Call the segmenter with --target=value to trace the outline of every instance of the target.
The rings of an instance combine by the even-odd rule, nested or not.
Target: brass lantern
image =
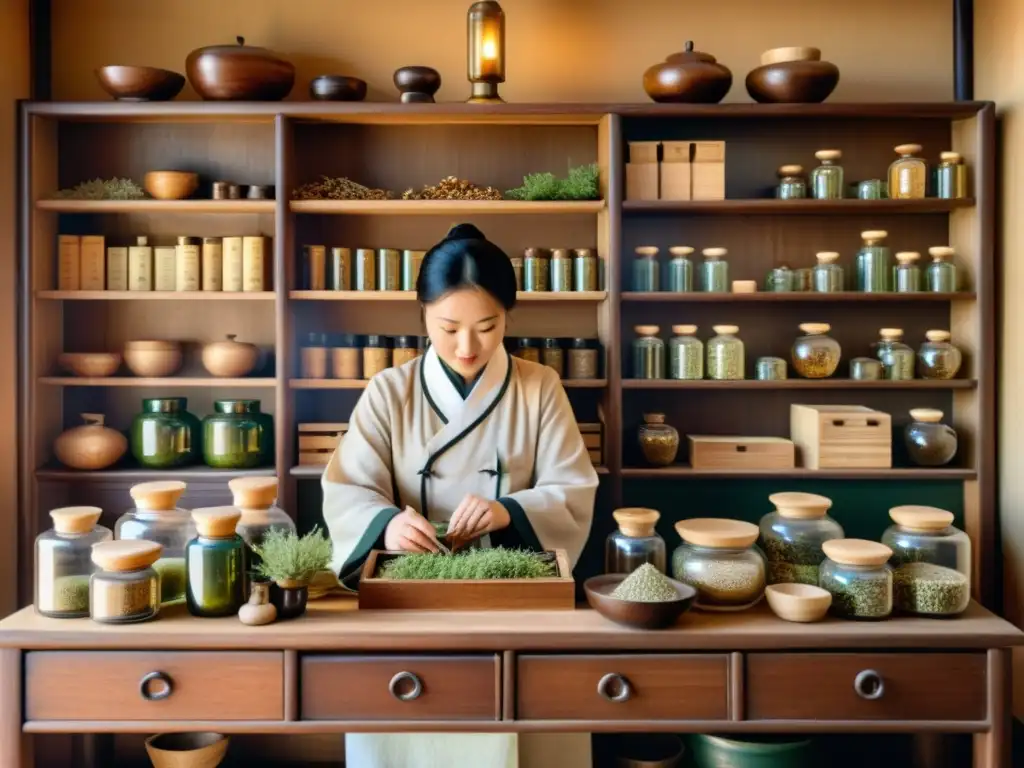
[[[472,85],[472,94],[469,103],[499,103],[503,101],[498,94],[498,84],[505,81],[505,15],[499,3],[494,0],[481,0],[470,7],[467,20],[468,66],[468,78]]]

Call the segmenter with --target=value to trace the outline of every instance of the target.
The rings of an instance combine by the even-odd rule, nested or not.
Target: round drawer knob
[[[139,687],[140,694],[143,699],[147,701],[157,701],[168,698],[171,694],[173,689],[173,684],[170,676],[163,672],[155,671],[147,674],[140,680]]]
[[[854,683],[854,688],[857,695],[866,700],[876,700],[881,698],[884,693],[884,681],[881,675],[875,670],[864,670],[857,674]]]
[[[628,701],[631,697],[632,691],[631,686],[627,679],[621,675],[614,673],[608,673],[599,680],[597,687],[598,694],[610,702],[618,703]]]
[[[407,671],[403,671],[394,675],[389,683],[389,691],[393,697],[400,701],[412,701],[416,699],[421,695],[423,688],[421,681],[415,674]]]

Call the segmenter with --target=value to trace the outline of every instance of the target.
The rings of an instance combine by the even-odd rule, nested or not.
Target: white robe
[[[484,545],[505,543],[536,548],[565,550],[574,566],[589,535],[598,480],[562,385],[553,369],[496,352],[464,401],[433,349],[399,368],[388,369],[373,377],[353,411],[347,432],[323,474],[323,514],[334,547],[333,568],[346,585],[356,585],[359,569],[370,549],[378,546],[389,520],[407,505],[434,521],[447,521],[468,492],[499,501],[510,511],[510,529],[485,538]],[[515,768],[518,740],[514,734],[476,734],[460,737],[454,734],[353,734],[346,736],[346,763],[359,768]]]

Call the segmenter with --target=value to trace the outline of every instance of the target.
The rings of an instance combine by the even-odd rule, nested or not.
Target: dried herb
[[[425,185],[418,192],[409,187],[402,195],[402,200],[501,200],[502,196],[500,191],[492,187],[481,187],[467,180],[460,179],[455,176],[447,176],[435,185]]]
[[[314,527],[307,535],[300,537],[294,532],[272,527],[265,535],[261,543],[252,545],[253,551],[262,559],[256,567],[257,573],[265,578],[278,582],[291,581],[307,583],[318,572],[324,570],[329,566],[332,554],[332,543],[320,534],[318,527]]]
[[[830,349],[818,348],[806,349],[798,346],[793,350],[792,359],[793,365],[798,374],[806,378],[825,378],[831,376],[835,371],[839,362],[838,356]]]
[[[80,613],[89,611],[90,585],[89,575],[71,575],[55,578],[52,589],[53,597],[53,604],[51,610],[57,613]]]
[[[523,177],[523,186],[505,191],[506,199],[523,200],[594,200],[600,198],[599,181],[599,168],[597,163],[570,168],[566,178],[560,179],[551,173],[539,173],[529,174]]]
[[[819,585],[833,595],[831,610],[835,615],[845,618],[855,618],[874,619],[888,617],[892,607],[891,583],[888,572],[850,574],[847,570],[840,573],[828,572],[821,574]]]
[[[826,558],[819,544],[798,539],[788,540],[775,537],[771,537],[760,540],[768,561],[768,578],[770,584],[791,583],[799,583],[817,585],[819,576],[819,565]]]
[[[160,576],[161,592],[161,603],[173,602],[184,599],[186,591],[186,562],[184,557],[164,557],[156,561],[152,566]]]
[[[380,578],[400,580],[468,580],[525,579],[557,576],[556,566],[548,554],[498,547],[484,549],[470,549],[451,555],[436,553],[412,553],[399,556],[384,562],[378,574]]]
[[[968,601],[969,582],[966,576],[953,569],[928,563],[919,562],[907,564],[897,569],[894,575],[894,602],[899,609],[911,613],[931,615],[947,615],[961,612]]]
[[[388,190],[367,187],[344,177],[333,177],[323,176],[320,180],[307,183],[299,186],[292,191],[292,199],[299,200],[324,199],[337,199],[383,200],[389,199],[394,195]]]
[[[679,593],[671,581],[654,566],[646,562],[635,570],[621,582],[612,592],[610,596],[614,598],[634,602],[662,602],[675,600],[679,598]]]
[[[98,178],[81,183],[71,188],[58,190],[52,197],[58,199],[107,200],[130,200],[143,199],[148,197],[142,187],[130,179],[115,177],[107,180]]]
[[[746,561],[730,559],[715,559],[695,558],[691,557],[688,561],[682,558],[674,562],[674,574],[678,580],[689,584],[698,590],[697,604],[704,606],[735,606],[756,602],[763,594],[765,586],[765,570],[760,562]]]

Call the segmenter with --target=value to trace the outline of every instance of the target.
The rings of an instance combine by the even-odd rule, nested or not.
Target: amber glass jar
[[[825,323],[805,323],[798,326],[805,335],[797,338],[792,347],[791,356],[794,368],[800,376],[813,379],[827,378],[834,373],[840,363],[841,351],[839,343],[829,336],[830,325]]]
[[[665,413],[645,413],[643,417],[645,423],[640,426],[638,433],[639,441],[642,452],[646,461],[653,466],[667,466],[673,463],[677,455],[679,444],[679,432],[673,427],[665,423]]]

